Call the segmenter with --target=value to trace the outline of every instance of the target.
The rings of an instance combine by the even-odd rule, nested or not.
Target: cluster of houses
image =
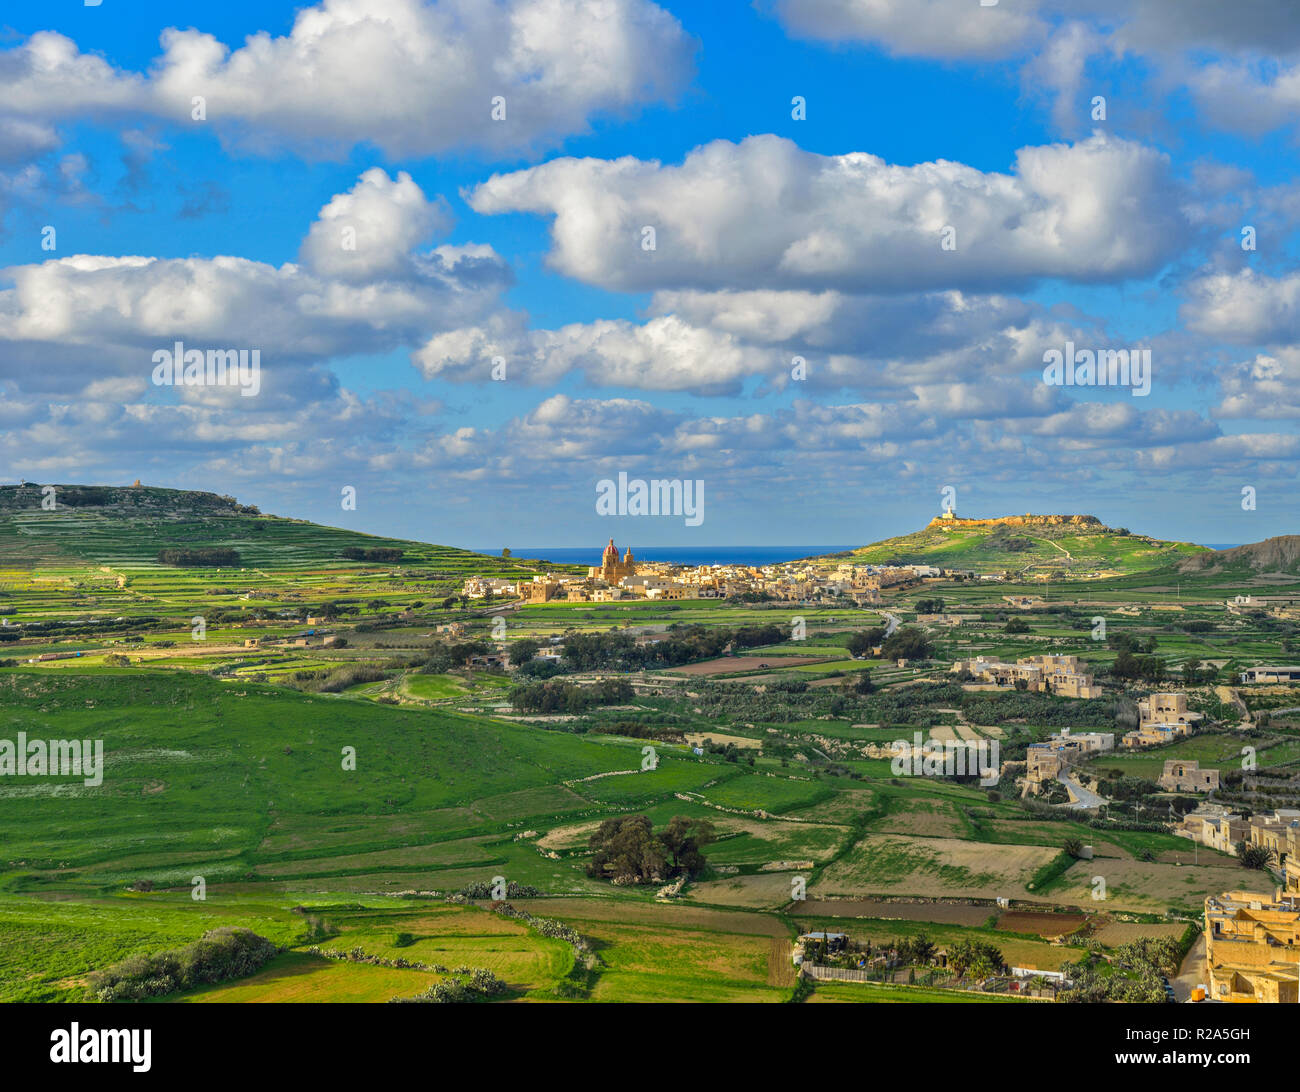
[[[951,578],[959,573],[925,565],[890,566],[844,563],[832,569],[796,562],[757,566],[722,564],[690,566],[670,563],[637,561],[630,549],[621,555],[611,539],[605,548],[599,565],[589,567],[586,575],[543,573],[524,581],[475,576],[466,581],[461,592],[472,600],[492,596],[515,596],[527,602],[603,602],[630,599],[680,599],[721,598],[760,595],[783,601],[842,603],[846,600],[860,607],[879,603],[883,589],[907,586],[923,581]]]
[[[1081,759],[1116,749],[1116,738],[1113,732],[1073,732],[1068,728],[1052,734],[1048,741],[1029,745],[1026,754],[1026,788],[1030,793],[1039,794],[1045,785]],[[1185,692],[1154,693],[1138,703],[1139,727],[1119,737],[1120,746],[1130,750],[1160,744],[1190,733],[1203,715],[1188,709]],[[1166,791],[1189,792],[1210,792],[1220,787],[1218,770],[1202,770],[1194,760],[1171,760],[1166,762],[1159,783]],[[1036,661],[1058,660],[1075,661],[1075,657],[1032,657]],[[1017,667],[1027,664],[1023,659]]]
[[[957,661],[951,668],[952,673],[964,673],[974,680],[973,686],[1006,689],[1020,688],[1033,692],[1044,692],[1071,698],[1094,698],[1102,696],[1102,688],[1094,683],[1094,678],[1077,656],[1045,654],[1019,658],[1014,664],[978,657],[974,659]]]
[[[1205,803],[1185,816],[1174,833],[1221,852],[1231,854],[1240,842],[1270,850],[1275,854],[1276,866],[1283,874],[1285,891],[1300,896],[1300,823],[1300,809],[1281,809],[1255,814],[1247,818],[1222,805]]]
[[[1205,899],[1205,930],[1208,1000],[1224,1002],[1295,1003],[1300,1000],[1300,907],[1295,896],[1276,887],[1272,895],[1235,890]]]
[[[1031,793],[1038,795],[1047,783],[1052,781],[1081,758],[1115,750],[1115,734],[1111,732],[1088,732],[1076,733],[1067,728],[1053,734],[1047,742],[1029,745],[1027,749],[1026,788]]]

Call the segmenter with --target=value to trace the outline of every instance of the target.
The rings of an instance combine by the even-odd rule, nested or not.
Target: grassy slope
[[[881,564],[892,560],[982,571],[1023,570],[1091,571],[1104,570],[1125,573],[1162,567],[1206,549],[1189,543],[1165,542],[1138,535],[1121,535],[1108,528],[1093,529],[1053,525],[942,528],[931,525],[917,532],[877,542],[850,552],[845,558],[857,563]],[[1008,548],[1019,543],[1023,549]]]
[[[457,592],[470,575],[528,578],[544,567],[536,563],[491,557],[451,547],[371,536],[352,530],[238,511],[214,495],[155,489],[119,490],[103,498],[111,504],[66,506],[42,510],[39,495],[0,486],[0,605],[15,607],[16,619],[133,617],[183,614],[196,607],[236,605],[234,596],[254,592],[278,606],[297,598],[359,598],[403,591],[427,600]],[[239,567],[179,568],[157,564],[157,552],[164,547],[231,547],[240,553]],[[354,562],[340,557],[347,547],[395,547],[404,551],[401,563]],[[213,600],[210,589],[229,587],[231,597]],[[59,486],[56,496],[73,495],[77,487]]]

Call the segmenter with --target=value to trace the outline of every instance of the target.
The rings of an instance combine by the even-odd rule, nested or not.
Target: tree
[[[1271,865],[1276,855],[1274,850],[1268,847],[1254,845],[1243,841],[1236,844],[1235,849],[1238,859],[1242,866],[1248,869],[1264,870]]]
[[[1074,837],[1068,837],[1063,844],[1063,851],[1070,856],[1077,859],[1081,857],[1083,849],[1083,845],[1081,839]]]
[[[510,661],[512,665],[517,666],[531,661],[536,655],[540,648],[540,642],[530,638],[522,638],[511,643],[508,647]]]
[[[858,695],[867,695],[873,693],[876,688],[869,671],[862,671],[845,676],[841,685],[845,692]]]
[[[501,552],[501,557],[504,559],[508,559],[512,557],[512,551],[508,548],[503,548]]]
[[[903,627],[882,642],[882,654],[889,659],[911,659],[922,660],[931,658],[933,648],[923,631],[912,627]]]
[[[1022,634],[1030,632],[1030,627],[1027,622],[1019,618],[1010,618],[1006,624],[1004,631],[1009,634]]]
[[[964,978],[975,958],[975,954],[971,942],[966,939],[960,939],[949,946],[948,954],[948,964],[958,978]]]
[[[672,875],[694,875],[703,870],[707,862],[701,851],[703,847],[713,842],[716,837],[713,825],[706,819],[691,819],[680,815],[673,817],[659,837],[669,862]]]
[[[847,645],[848,650],[854,658],[860,658],[870,653],[872,649],[881,644],[885,632],[883,627],[875,627],[853,633],[848,640]]]
[[[663,881],[667,866],[662,845],[653,835],[652,822],[646,815],[633,815],[604,820],[588,842],[594,853],[587,872],[589,876],[612,879],[615,883],[645,883]]]

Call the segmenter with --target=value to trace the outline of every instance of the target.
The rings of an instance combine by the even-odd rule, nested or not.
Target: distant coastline
[[[688,565],[728,564],[749,565],[777,564],[803,558],[823,555],[857,548],[850,545],[765,546],[683,546],[639,547],[629,542],[637,560]],[[600,546],[583,547],[510,547],[513,557],[543,559],[557,563],[599,565],[600,561]],[[470,548],[493,556],[500,553],[500,548]]]
[[[675,546],[641,547],[631,544],[634,556],[639,560],[687,565],[733,564],[744,565],[778,564],[803,558],[821,556],[856,549],[861,545],[757,546]],[[598,565],[600,560],[600,547],[510,547],[515,558],[542,559],[556,563]],[[1223,550],[1235,547],[1238,543],[1203,543],[1208,549]],[[468,547],[476,552],[492,555],[500,554],[500,548]]]

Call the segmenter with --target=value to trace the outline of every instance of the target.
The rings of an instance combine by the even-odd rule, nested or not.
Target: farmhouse
[[[563,598],[564,586],[560,581],[551,578],[550,574],[535,576],[531,582],[525,582],[519,586],[519,590],[526,602],[546,602]]]
[[[824,945],[827,953],[841,952],[846,946],[849,938],[847,934],[818,931],[800,935],[796,940],[792,958],[792,962],[797,966],[801,964]]]
[[[1287,865],[1294,864],[1300,851],[1300,811],[1293,809],[1278,809],[1271,814],[1260,814],[1250,817],[1246,839],[1249,843],[1272,851],[1277,865],[1287,878],[1287,890],[1300,890],[1300,875],[1292,876],[1296,869]]]
[[[1083,665],[1076,655],[1048,655],[1021,657],[1014,664],[978,658],[956,662],[951,669],[955,674],[964,670],[981,682],[1003,689],[1014,688],[1022,684],[1024,689],[1034,692],[1046,692],[1073,698],[1094,698],[1102,696],[1102,689],[1093,683],[1093,676],[1085,671]]]
[[[1174,833],[1224,853],[1232,853],[1237,843],[1248,840],[1250,828],[1248,821],[1238,814],[1230,812],[1221,805],[1203,804],[1194,811],[1187,814],[1180,825],[1174,828]]]
[[[1057,733],[1052,733],[1051,740],[1075,746],[1079,753],[1099,753],[1113,750],[1115,745],[1115,736],[1113,732],[1085,732],[1073,733],[1068,727]]]
[[[1026,753],[1027,767],[1026,776],[1027,786],[1031,792],[1037,794],[1047,782],[1054,780],[1070,764],[1064,749],[1055,744],[1030,744]]]
[[[1164,764],[1163,772],[1158,781],[1159,786],[1167,791],[1186,792],[1209,792],[1219,788],[1220,778],[1219,771],[1211,769],[1201,770],[1198,761],[1167,760]]]
[[[1168,742],[1176,738],[1189,735],[1197,722],[1202,719],[1203,714],[1188,710],[1187,695],[1182,692],[1154,693],[1148,698],[1138,702],[1139,728],[1122,736],[1123,747],[1132,749]]]
[[[482,598],[491,595],[515,594],[517,585],[512,581],[498,578],[484,578],[480,576],[475,576],[466,581],[462,589],[467,598],[474,599]]]
[[[1256,683],[1291,683],[1300,682],[1300,666],[1282,666],[1264,667],[1260,666],[1248,669],[1240,674],[1240,679],[1243,684]]]

